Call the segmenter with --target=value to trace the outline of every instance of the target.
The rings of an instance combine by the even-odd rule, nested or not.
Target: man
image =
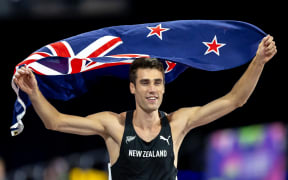
[[[100,135],[105,141],[110,156],[111,170],[113,180],[118,179],[151,179],[155,180],[162,179],[167,180],[176,179],[177,172],[178,152],[181,144],[184,138],[190,130],[197,127],[211,122],[229,113],[237,108],[242,106],[247,101],[254,89],[265,65],[277,52],[273,36],[267,35],[259,45],[256,55],[245,72],[229,93],[203,106],[183,108],[169,114],[166,114],[158,110],[162,102],[163,95],[165,90],[164,85],[165,81],[164,76],[164,71],[161,63],[154,59],[141,59],[135,60],[130,69],[130,92],[135,95],[136,106],[136,110],[118,114],[111,112],[101,112],[90,115],[86,117],[82,117],[60,113],[46,100],[38,88],[37,82],[31,70],[24,67],[18,70],[14,80],[17,85],[25,92],[27,93],[35,110],[43,122],[46,128],[58,131],[82,135]]]

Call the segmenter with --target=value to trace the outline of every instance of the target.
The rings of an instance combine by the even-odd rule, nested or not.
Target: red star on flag
[[[227,44],[222,43],[218,43],[216,35],[215,35],[212,41],[213,42],[202,42],[204,45],[208,47],[208,48],[204,54],[205,55],[209,54],[209,53],[213,52],[219,56],[220,56],[220,54],[219,49]]]
[[[165,73],[167,73],[173,70],[176,65],[176,63],[169,61],[165,61],[167,65],[167,67],[165,71]]]
[[[162,41],[162,33],[171,29],[167,28],[162,28],[162,25],[160,24],[155,27],[147,27],[150,31],[150,33],[146,36],[149,37],[153,35],[157,35]]]

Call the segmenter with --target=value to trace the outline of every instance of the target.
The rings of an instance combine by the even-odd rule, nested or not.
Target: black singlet
[[[120,150],[120,154],[115,164],[111,167],[110,172],[110,179],[115,180],[173,180],[177,179],[177,170],[174,165],[174,157],[173,144],[171,130],[168,120],[164,113],[160,111],[161,119],[161,129],[159,134],[150,142],[146,142],[139,137],[134,129],[132,122],[133,116],[133,111],[128,111],[126,117],[125,124],[125,128],[121,144]]]

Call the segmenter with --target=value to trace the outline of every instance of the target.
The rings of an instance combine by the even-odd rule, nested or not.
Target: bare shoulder
[[[98,129],[100,129],[99,133],[98,134],[100,135],[107,141],[112,138],[114,143],[115,142],[120,143],[121,141],[122,135],[124,131],[125,121],[126,113],[117,113],[109,111],[102,111],[104,112],[100,112],[87,116],[86,118],[91,120],[92,122],[93,120],[93,124],[98,124]]]
[[[121,113],[119,114],[114,112],[108,111],[102,111],[104,112],[100,112],[92,114],[87,116],[86,118],[93,120],[99,121],[103,123],[104,124],[112,124],[114,123],[119,124],[123,124],[125,122],[126,112]]]
[[[176,111],[173,112],[168,115],[167,116],[171,127],[173,131],[178,132],[180,136],[181,134],[185,136],[191,129],[189,126],[189,122],[192,118],[194,122],[195,121],[196,121],[198,117],[198,114],[199,106],[194,106],[196,107],[181,108]]]
[[[102,112],[98,112],[87,116],[87,118],[92,119],[106,118],[117,119],[121,118],[120,116],[124,113],[117,114],[119,113],[117,113],[109,111],[104,111]]]
[[[173,123],[181,121],[183,124],[183,121],[187,120],[187,119],[192,117],[195,116],[195,115],[199,108],[198,106],[194,106],[196,107],[191,107],[181,108],[175,111],[168,114],[167,115],[169,122]]]

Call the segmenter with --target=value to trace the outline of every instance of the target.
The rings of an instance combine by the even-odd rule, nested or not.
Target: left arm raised
[[[172,120],[176,120],[183,125],[183,131],[188,132],[193,128],[209,123],[229,113],[239,107],[243,106],[246,102],[254,90],[262,72],[265,64],[276,54],[277,50],[272,36],[268,35],[262,40],[258,47],[257,53],[256,55],[245,72],[237,82],[229,93],[224,96],[217,99],[203,106],[194,107],[190,108],[182,108],[172,114]]]

